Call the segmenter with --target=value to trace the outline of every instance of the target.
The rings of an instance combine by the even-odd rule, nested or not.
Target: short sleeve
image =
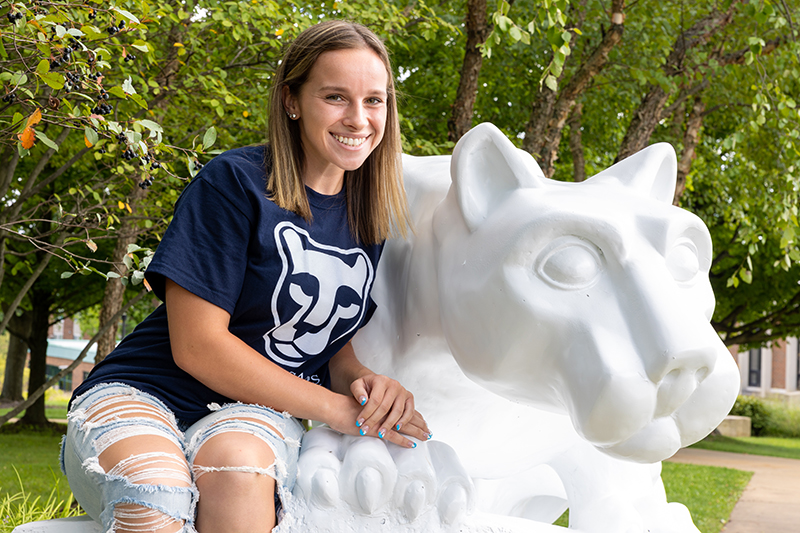
[[[183,192],[176,205],[173,219],[166,231],[146,272],[146,277],[156,296],[164,302],[166,277],[170,279],[185,289],[232,314],[240,294],[247,265],[248,244],[252,225],[242,208],[250,207],[245,193],[237,202],[237,187],[231,187],[223,194],[207,179],[195,179]]]

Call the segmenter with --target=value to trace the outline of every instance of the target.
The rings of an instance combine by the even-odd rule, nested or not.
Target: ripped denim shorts
[[[76,499],[91,518],[102,525],[106,532],[115,531],[115,520],[125,521],[125,513],[115,513],[115,507],[121,504],[134,504],[140,516],[129,516],[138,524],[149,522],[145,531],[177,521],[184,521],[183,533],[194,533],[195,509],[199,495],[194,481],[206,472],[224,470],[251,472],[270,476],[276,480],[276,497],[292,491],[296,479],[299,448],[304,431],[299,421],[287,414],[282,414],[266,407],[239,403],[211,407],[213,412],[187,428],[180,425],[168,407],[155,397],[125,384],[107,383],[95,386],[73,401],[68,418],[68,430],[61,447],[61,465]],[[273,449],[276,461],[267,469],[243,466],[214,468],[193,465],[198,450],[212,436],[231,431],[244,432],[258,437]],[[98,457],[111,445],[126,437],[152,435],[166,438],[182,451],[183,457],[162,452],[142,453],[122,460],[106,473],[100,465]],[[178,486],[142,483],[149,476],[179,480]],[[126,475],[128,469],[134,469],[142,479]],[[136,400],[137,406],[123,405],[126,400]],[[269,425],[282,434],[283,439],[268,427],[255,421]],[[158,472],[147,466],[155,463],[160,465]],[[187,462],[192,472],[187,473]]]

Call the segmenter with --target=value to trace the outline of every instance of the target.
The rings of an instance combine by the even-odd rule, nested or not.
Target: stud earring
[[[294,120],[297,119],[297,115],[293,113],[292,113],[290,114],[289,115],[290,119]]]

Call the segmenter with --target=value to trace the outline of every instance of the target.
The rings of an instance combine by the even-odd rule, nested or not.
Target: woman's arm
[[[427,425],[422,417],[415,409],[413,395],[395,380],[383,375],[376,374],[359,362],[355,355],[352,343],[348,342],[329,362],[329,369],[333,391],[346,395],[350,395],[364,406],[356,422],[360,429],[362,435],[375,435],[406,446],[409,441],[397,434],[402,433],[426,441],[431,435]]]
[[[343,433],[358,435],[358,429],[355,423],[362,408],[351,396],[336,393],[297,377],[277,366],[228,331],[230,316],[226,311],[184,289],[167,278],[166,285],[166,301],[170,338],[174,360],[179,367],[216,392],[238,401],[268,406],[278,411],[287,411],[296,417],[322,421]]]

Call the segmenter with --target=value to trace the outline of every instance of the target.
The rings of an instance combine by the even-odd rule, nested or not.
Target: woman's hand
[[[363,408],[359,413],[356,421],[360,434],[376,436],[402,446],[415,447],[414,443],[401,435],[401,433],[421,440],[427,440],[432,436],[424,419],[415,409],[413,395],[395,380],[383,375],[371,373],[354,380],[349,387],[353,396]]]

